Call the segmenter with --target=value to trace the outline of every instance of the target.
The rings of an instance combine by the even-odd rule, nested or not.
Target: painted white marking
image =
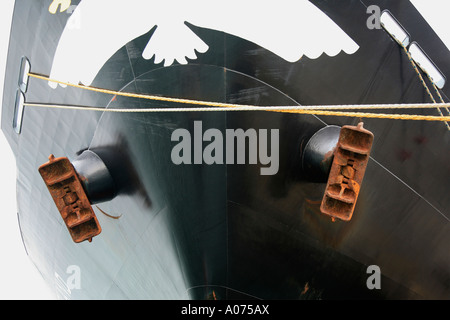
[[[89,86],[102,67],[114,53],[130,41],[146,33],[156,25],[156,29],[143,52],[143,58],[148,59],[155,57],[155,64],[164,61],[165,66],[171,65],[175,60],[182,64],[187,64],[186,58],[196,59],[196,52],[203,53],[209,49],[208,45],[194,33],[184,22],[188,22],[197,26],[221,31],[253,42],[290,62],[298,61],[304,54],[313,60],[324,53],[333,57],[343,50],[350,55],[360,48],[335,22],[307,0],[229,0],[225,2],[206,0],[193,0],[189,1],[177,0],[167,1],[131,0],[100,0],[90,1],[82,0],[70,18],[60,39],[55,55],[50,77],[72,83],[80,82]],[[70,28],[74,20],[77,20],[77,28]]]

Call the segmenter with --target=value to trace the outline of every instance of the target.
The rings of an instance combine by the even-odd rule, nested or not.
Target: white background
[[[22,242],[18,223],[16,199],[16,170],[15,159],[3,133],[0,133],[0,213],[0,299],[3,300],[34,300],[39,299],[46,300],[55,298],[37,269],[28,257]],[[14,5],[14,0],[0,0],[0,100],[3,96],[3,89],[5,69],[9,39],[12,13]]]

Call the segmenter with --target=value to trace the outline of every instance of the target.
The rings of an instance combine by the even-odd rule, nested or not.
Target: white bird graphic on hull
[[[334,56],[343,50],[348,54],[354,53],[359,47],[335,22],[307,0],[247,0],[243,1],[233,0],[224,1],[202,0],[167,0],[163,1],[137,0],[82,0],[69,19],[59,41],[54,58],[50,77],[66,82],[90,85],[104,64],[121,48],[130,41],[148,32],[156,26],[156,29],[142,53],[144,59],[155,58],[155,64],[164,61],[164,66],[170,66],[175,60],[182,65],[187,63],[186,57],[190,59],[197,59],[196,53],[205,53],[210,47],[188,27],[185,22],[201,27],[224,32],[252,42],[270,51],[289,62],[297,62],[304,54],[313,60],[324,53],[330,56]],[[50,83],[53,88],[57,85]]]

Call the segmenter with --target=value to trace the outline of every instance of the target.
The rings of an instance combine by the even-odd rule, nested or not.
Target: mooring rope
[[[29,72],[28,76],[62,85],[95,92],[117,96],[167,102],[173,103],[194,105],[202,107],[174,108],[141,108],[137,109],[117,108],[105,108],[82,106],[76,106],[52,104],[32,103],[24,103],[24,106],[33,107],[51,108],[94,111],[107,112],[128,113],[151,112],[194,112],[217,111],[266,111],[318,115],[370,118],[403,120],[440,121],[450,121],[450,116],[436,116],[405,114],[390,114],[378,113],[356,112],[332,111],[333,110],[375,109],[418,109],[444,107],[449,108],[450,104],[446,103],[439,104],[435,102],[431,104],[384,104],[362,105],[331,105],[309,106],[262,106],[235,104],[187,99],[123,92],[70,83],[50,78],[47,76]]]
[[[421,83],[434,104],[437,104],[435,99],[422,76],[417,66],[408,50],[405,45],[404,45],[396,39],[397,43],[402,47],[408,58],[413,68],[418,76]],[[427,72],[424,72],[427,76],[439,97],[440,97],[441,102],[444,103],[444,101],[442,97],[439,92],[439,91],[431,77]],[[440,114],[441,118],[445,118],[440,108],[436,107],[439,114]],[[444,122],[448,130],[450,131],[450,126],[447,121],[448,120],[444,120]],[[445,107],[445,108],[450,115],[450,113],[448,107]]]

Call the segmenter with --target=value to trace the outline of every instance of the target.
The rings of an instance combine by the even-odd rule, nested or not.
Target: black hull
[[[271,112],[139,113],[119,114],[81,111],[26,108],[20,136],[11,127],[21,56],[27,56],[34,72],[49,74],[54,54],[68,15],[48,16],[47,1],[16,1],[3,100],[2,128],[16,157],[18,172],[17,182],[18,214],[24,244],[29,256],[59,298],[86,299],[254,299],[450,299],[450,198],[449,133],[443,123],[434,122],[364,119],[364,126],[374,133],[375,141],[354,216],[350,222],[332,221],[318,210],[326,183],[313,181],[302,169],[301,158],[304,147],[313,134],[326,125],[355,125],[362,119],[290,114]],[[92,86],[114,90],[202,100],[258,105],[295,105],[429,102],[429,98],[401,47],[384,31],[366,29],[366,6],[360,1],[313,1],[361,46],[353,55],[322,56],[315,60],[305,57],[295,63],[289,63],[252,43],[221,32],[188,25],[211,49],[192,63],[167,67],[142,59],[140,54],[154,30],[130,42],[116,53],[101,70]],[[102,155],[123,189],[115,199],[98,205],[104,212],[123,216],[116,221],[96,211],[103,232],[90,243],[73,244],[37,169],[52,154],[73,160],[86,148]],[[172,148],[171,135],[176,128],[186,128],[193,134],[194,121],[202,120],[203,129],[280,129],[280,168],[275,176],[261,176],[259,165],[174,165],[170,157]],[[94,93],[72,88],[51,89],[44,80],[30,79],[27,101],[128,108],[174,106],[169,103],[158,103]],[[417,41],[430,52],[444,74],[450,75],[450,53],[408,1],[371,1],[391,11]],[[78,265],[81,271],[81,288],[69,290],[65,283],[69,265]],[[367,283],[369,265],[378,265],[382,273],[381,289],[368,290]],[[447,102],[450,91],[448,84],[441,91]],[[435,115],[435,109],[423,113]]]

